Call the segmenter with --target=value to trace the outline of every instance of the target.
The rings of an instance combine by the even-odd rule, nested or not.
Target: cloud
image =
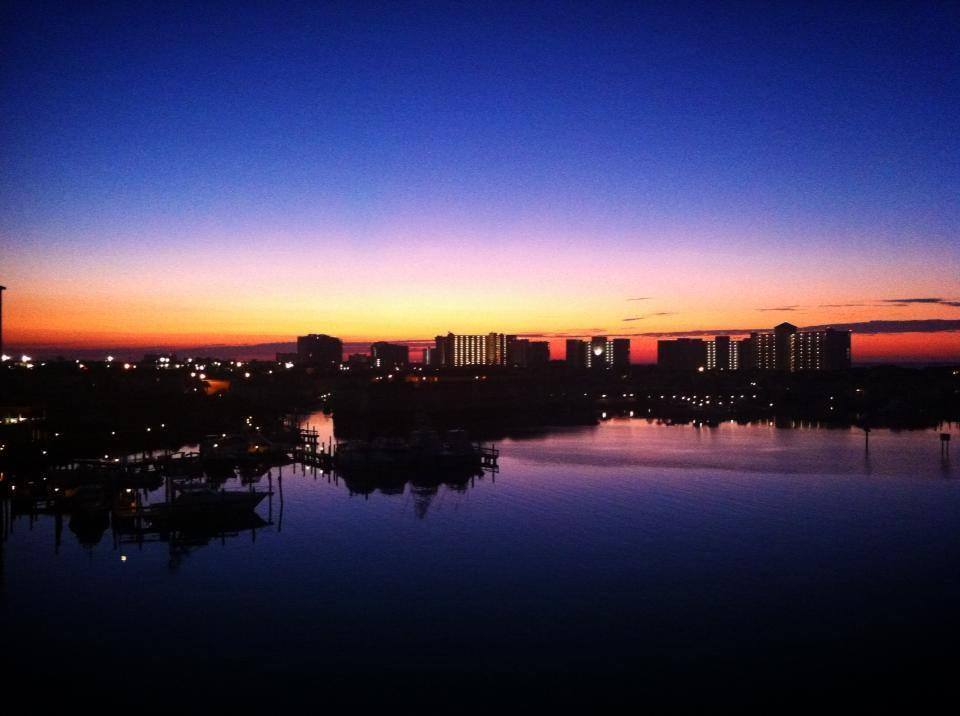
[[[627,301],[643,301],[650,300],[653,298],[651,297],[634,297],[632,298],[628,298]]]
[[[918,298],[909,298],[887,299],[882,299],[882,303],[887,304],[891,304],[898,307],[906,307],[915,304],[935,304],[953,307],[960,307],[960,300],[946,299],[938,297],[922,297]]]
[[[858,307],[865,307],[873,304],[861,303],[846,303],[844,304],[821,304],[817,307],[824,308],[835,308]]]
[[[653,317],[669,316],[674,315],[678,315],[674,312],[670,312],[662,311],[643,315],[639,316],[629,317],[622,319],[625,322],[633,321],[642,320]]]
[[[883,334],[960,332],[960,320],[932,319],[919,319],[917,320],[875,320],[860,322],[826,324],[801,327],[800,330],[823,330],[827,328],[851,331],[855,333],[872,335]],[[700,329],[684,331],[650,332],[633,334],[637,336],[659,338],[708,336],[725,335],[744,336],[754,332],[768,332],[769,328],[731,328],[721,329]]]
[[[755,310],[765,312],[779,312],[786,311],[790,312],[795,311],[801,308],[800,306],[794,305],[792,306],[787,306],[768,308],[759,308]]]
[[[873,320],[864,322],[833,324],[827,324],[807,327],[806,330],[820,330],[828,328],[833,328],[839,330],[849,330],[856,333],[865,334],[918,333],[960,332],[960,320],[930,319],[920,319],[918,320]]]

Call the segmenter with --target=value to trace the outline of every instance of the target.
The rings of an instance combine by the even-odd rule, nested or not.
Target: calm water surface
[[[625,420],[501,442],[500,470],[461,486],[415,487],[365,493],[299,465],[271,471],[274,497],[257,508],[265,525],[192,545],[118,544],[108,529],[96,545],[82,545],[67,527],[57,549],[54,519],[17,517],[2,547],[2,596],[7,626],[5,658],[23,670],[66,654],[76,669],[112,668],[131,663],[265,675],[317,670],[328,672],[635,672],[652,677],[723,674],[724,683],[772,674],[786,680],[876,673],[925,660],[956,641],[960,588],[960,468],[941,459],[936,432],[872,432],[868,458],[859,431],[726,425],[709,430]],[[318,414],[310,420],[326,435],[332,423]]]

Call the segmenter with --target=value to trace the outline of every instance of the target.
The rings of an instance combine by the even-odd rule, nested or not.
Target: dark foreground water
[[[270,475],[275,497],[258,508],[262,525],[188,543],[123,544],[108,528],[96,544],[82,544],[67,522],[58,547],[53,517],[15,518],[2,548],[3,658],[7,678],[62,681],[66,677],[159,695],[199,688],[208,698],[277,700],[292,692],[325,698],[339,688],[357,700],[412,689],[429,696],[454,690],[466,704],[508,691],[539,701],[568,694],[594,701],[625,700],[636,703],[767,699],[788,701],[794,693],[826,693],[841,688],[870,700],[888,692],[928,695],[948,686],[960,649],[960,467],[941,460],[936,432],[872,432],[869,459],[858,431],[725,425],[711,430],[613,420],[595,428],[567,429],[534,438],[501,442],[500,471],[459,488],[415,486],[369,492],[292,465]]]

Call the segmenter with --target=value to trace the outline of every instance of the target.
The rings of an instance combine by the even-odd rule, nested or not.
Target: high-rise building
[[[595,336],[590,339],[588,349],[586,356],[586,364],[588,368],[603,368],[607,367],[612,357],[608,348],[609,340],[604,336]]]
[[[659,367],[674,370],[698,370],[705,369],[707,364],[707,346],[705,340],[698,338],[681,338],[672,340],[659,340],[657,348],[657,363]]]
[[[706,366],[707,370],[738,370],[740,361],[740,344],[727,336],[717,336],[711,341],[706,341],[706,349],[707,353]]]
[[[566,363],[575,368],[587,368],[598,369],[630,366],[630,340],[621,338],[612,340],[605,336],[594,336],[588,341],[576,339],[568,339],[566,343]]]
[[[821,370],[835,370],[849,368],[851,364],[850,331],[839,331],[829,328],[822,331],[803,331],[796,333],[791,344],[791,371]]]
[[[774,369],[779,370],[793,370],[793,346],[795,342],[794,338],[798,330],[796,326],[787,322],[785,322],[776,326],[773,331],[774,335],[775,352]]]
[[[297,337],[297,352],[298,360],[305,364],[321,367],[337,367],[342,362],[343,352],[343,345],[341,339],[324,334],[309,334],[309,335]]]
[[[567,339],[565,359],[568,366],[575,369],[582,369],[587,367],[587,356],[589,352],[589,344],[585,341],[578,339]]]
[[[379,368],[392,369],[406,367],[409,363],[409,349],[407,346],[380,341],[372,344],[370,352],[371,365],[375,368]]]
[[[505,365],[507,357],[506,335],[498,333],[491,333],[483,335],[466,335],[449,333],[445,336],[436,336],[435,343],[436,359],[439,365],[450,367],[455,367],[477,365]]]
[[[529,353],[530,341],[527,339],[521,339],[509,334],[506,338],[506,364],[515,367],[527,367],[529,362]]]
[[[616,338],[611,341],[608,351],[608,355],[610,359],[610,364],[615,368],[622,368],[630,366],[630,340],[626,338]]]
[[[509,335],[506,338],[506,365],[517,367],[528,367],[547,364],[549,360],[549,343],[545,341],[532,341]]]
[[[548,364],[550,361],[550,354],[549,343],[546,341],[530,341],[528,351],[528,366],[539,366]]]
[[[733,370],[742,369],[792,371],[844,369],[851,366],[850,332],[831,329],[819,331],[803,331],[788,323],[782,323],[767,333],[754,332],[741,341],[732,341],[729,336],[718,336],[712,341],[702,342],[699,338],[658,341],[658,364],[665,367],[687,369],[699,367],[696,363],[702,346],[705,368],[713,370]]]

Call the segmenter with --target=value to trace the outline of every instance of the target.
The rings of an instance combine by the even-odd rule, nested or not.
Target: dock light
[[[249,372],[245,372],[244,375],[245,378],[250,378],[251,374]]]
[[[204,373],[200,373],[198,377],[202,380],[204,380],[206,377]]]
[[[702,372],[701,373],[705,371],[705,369],[703,366],[699,366],[701,367],[698,367],[698,372]]]
[[[131,493],[132,491],[132,489],[130,488],[126,488],[125,492],[127,493]]]
[[[123,367],[125,370],[129,370],[131,367],[132,366],[128,363],[124,363],[123,366]]]
[[[3,355],[0,355],[0,362],[6,362],[11,360],[13,358],[10,356],[5,354],[1,354]]]
[[[165,423],[161,423],[160,427],[163,428],[165,428]]]
[[[146,430],[147,432],[151,432],[151,428],[149,427],[147,427]]]
[[[115,431],[111,431],[111,435],[114,436],[116,435],[116,432]]]
[[[28,363],[32,361],[32,357],[28,355],[25,354],[21,356],[21,362],[26,363]]]
[[[105,459],[109,459],[109,457],[106,453],[103,457]]]
[[[214,443],[212,447],[214,448],[218,448],[219,446],[219,444],[218,443]]]
[[[106,362],[111,363],[114,361],[114,357],[115,356],[109,355],[107,356],[106,357]]]
[[[294,363],[289,361],[284,363],[284,367],[287,369],[290,369],[294,367]]]
[[[120,558],[121,562],[126,562],[127,560],[127,556],[125,555],[121,555]]]

